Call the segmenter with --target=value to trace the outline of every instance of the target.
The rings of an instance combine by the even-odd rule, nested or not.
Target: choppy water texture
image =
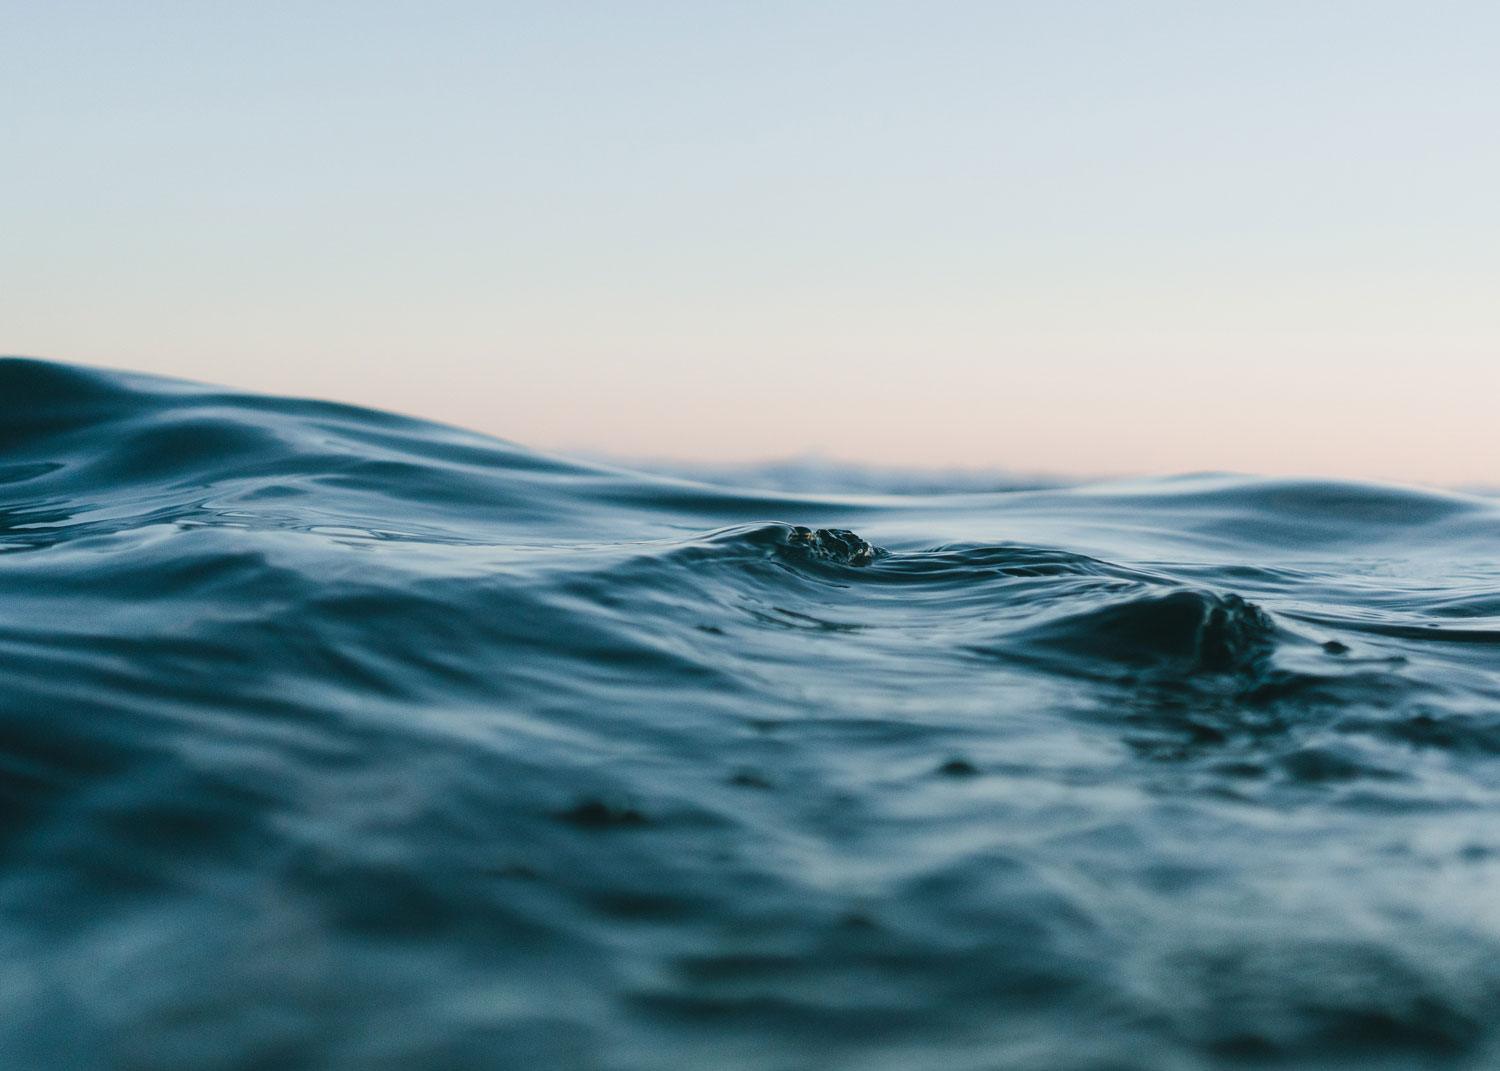
[[[38,1069],[897,1069],[1486,1068],[1500,1065],[1500,511],[1488,499],[1374,486],[1211,477],[992,495],[837,497],[740,491],[571,463],[475,435],[378,413],[16,360],[0,362],[0,1047],[5,1066]]]

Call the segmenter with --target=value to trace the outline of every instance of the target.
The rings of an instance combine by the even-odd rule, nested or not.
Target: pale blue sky
[[[0,349],[413,411],[547,448],[732,461],[813,451],[877,462],[1097,473],[1232,469],[1454,482],[1500,480],[1500,7],[1483,2],[753,3],[0,3]]]

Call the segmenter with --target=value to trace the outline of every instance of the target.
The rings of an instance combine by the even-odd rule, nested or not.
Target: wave
[[[11,1067],[416,1068],[908,1067],[1489,1066],[1495,1057],[1500,933],[1483,904],[1496,858],[1500,504],[1479,496],[1368,484],[1218,475],[980,493],[746,489],[583,462],[392,414],[29,360],[0,360],[0,904],[0,1050]]]

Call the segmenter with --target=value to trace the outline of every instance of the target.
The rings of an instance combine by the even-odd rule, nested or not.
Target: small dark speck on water
[[[968,760],[961,758],[952,758],[942,763],[938,768],[938,773],[951,777],[969,777],[979,774],[978,767]]]
[[[632,807],[613,805],[596,799],[579,802],[576,806],[558,814],[561,819],[582,828],[597,829],[628,827],[641,827],[650,824],[642,812]]]
[[[763,776],[753,771],[738,771],[729,778],[729,783],[735,786],[760,789],[768,789],[773,787],[771,782]]]

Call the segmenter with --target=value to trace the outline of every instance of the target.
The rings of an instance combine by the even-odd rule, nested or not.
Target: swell
[[[10,1066],[49,1068],[667,1068],[868,1067],[1493,1066],[1500,935],[1485,905],[1500,852],[1500,666],[1495,655],[1497,510],[1483,498],[1369,485],[1216,476],[998,494],[798,494],[719,487],[570,461],[405,417],[31,361],[0,361],[0,914],[0,1054]]]
[[[581,536],[599,534],[589,527],[589,515],[603,512],[612,523],[602,534],[637,535],[643,513],[654,526],[675,521],[757,521],[780,515],[817,528],[869,517],[907,544],[905,529],[981,530],[981,544],[999,527],[1014,528],[1024,543],[1057,544],[1050,534],[1062,530],[1117,550],[1194,549],[1201,555],[1380,551],[1398,539],[1406,552],[1465,553],[1494,545],[1500,521],[1494,501],[1450,493],[1344,483],[1199,477],[1052,491],[954,495],[852,496],[747,492],[565,460],[455,428],[333,403],[228,393],[214,388],[126,373],[92,371],[30,359],[0,358],[0,444],[6,452],[0,479],[10,511],[109,503],[144,495],[185,510],[242,504],[306,494],[375,521],[421,512],[491,540],[518,534],[503,522],[518,512],[532,533],[538,523]]]

